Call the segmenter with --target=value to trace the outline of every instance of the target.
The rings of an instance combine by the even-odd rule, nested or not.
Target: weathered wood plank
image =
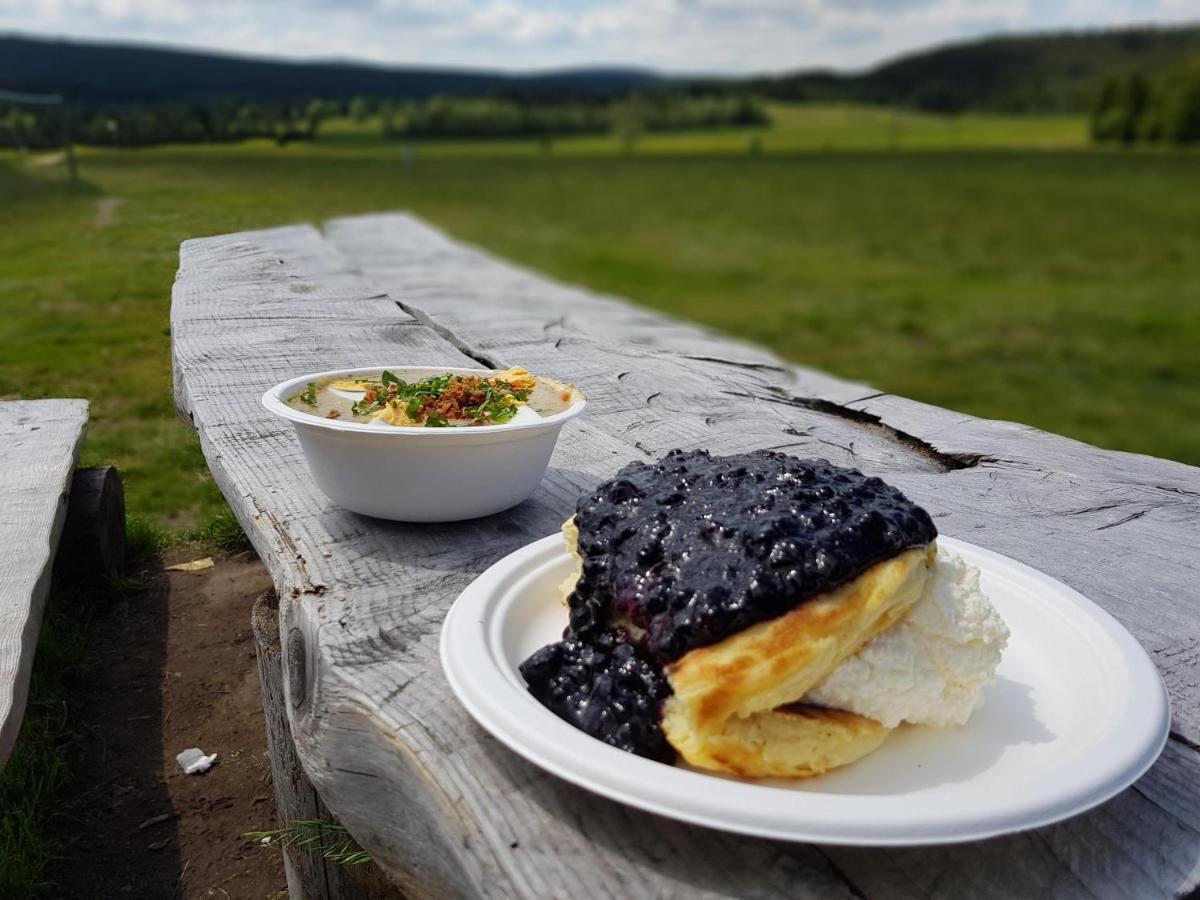
[[[1200,521],[1200,470],[1172,461],[1103,450],[1023,425],[980,419],[849,384],[777,360],[762,351],[734,345],[721,356],[681,353],[695,381],[713,379],[732,362],[754,363],[753,376],[739,378],[740,403],[769,404],[781,430],[803,432],[816,414],[845,422],[859,437],[833,448],[821,433],[794,434],[789,453],[829,456],[891,479],[937,515],[940,530],[1015,557],[1070,584],[1112,612],[1154,654],[1172,697],[1176,731],[1193,744],[1200,744],[1200,556],[1195,535]],[[571,375],[577,357],[616,367],[641,366],[623,381],[632,388],[610,399],[636,406],[675,374],[681,363],[661,356],[685,346],[687,338],[710,339],[696,328],[629,312],[623,304],[595,297],[576,301],[579,291],[552,284],[450,240],[410,217],[391,215],[331,221],[329,238],[381,289],[400,299],[415,316],[442,322],[469,355],[479,351],[498,362]],[[654,456],[677,444],[718,447],[707,434],[693,435],[665,425],[640,429],[643,444]],[[657,346],[652,358],[630,354],[620,343],[622,333],[637,346]],[[558,313],[552,342],[539,337],[550,315]],[[663,391],[649,404],[678,416]],[[585,385],[591,372],[585,368],[577,380]]]
[[[688,352],[688,342],[715,340],[699,329],[629,310],[623,304],[552,284],[452,241],[415,219],[395,215],[336,220],[326,225],[329,236],[371,281],[397,298],[416,318],[441,324],[464,352],[503,365],[518,364],[571,377],[579,359],[596,360],[628,374],[619,380],[636,388],[614,399],[631,406],[678,379],[676,354],[705,380],[728,382],[727,368],[749,370],[740,402],[766,404],[791,439],[788,452],[826,456],[888,477],[932,509],[942,531],[989,546],[1053,574],[1091,596],[1124,622],[1154,654],[1172,695],[1177,733],[1193,746],[1200,731],[1196,636],[1200,630],[1194,531],[1200,520],[1200,470],[1163,460],[1108,452],[1025,426],[982,420],[885,394],[785,364],[762,351],[728,342],[721,351]],[[1131,885],[1144,859],[1171,859],[1179,869],[1161,872],[1162,885],[1195,884],[1195,824],[1178,833],[1171,818],[1141,808],[1137,817],[1107,818],[1133,793],[1084,819],[1046,830],[1087,846],[1095,831],[1113,831],[1114,822],[1147,823],[1123,851],[1104,855]],[[640,443],[656,455],[679,443],[721,450],[763,445],[742,428],[731,448],[710,431],[697,436],[672,428],[661,437],[642,427]],[[1194,751],[1176,746],[1146,780],[1177,781],[1184,759],[1194,761]],[[859,436],[838,445],[812,426],[813,413],[853,425]],[[979,872],[967,850],[946,851],[939,871]],[[1041,854],[1046,865],[1027,867],[1033,877],[1055,882],[1063,876],[1058,856]],[[1008,842],[1006,854],[1028,859],[1020,841],[1042,840],[1041,834]],[[665,390],[654,399],[676,419],[682,409],[664,403]],[[602,399],[584,371],[578,378],[585,391]],[[858,886],[857,871],[835,856],[842,871]],[[1098,523],[1078,518],[1095,512],[1114,514]],[[1188,807],[1200,810],[1200,789],[1192,788]],[[653,359],[631,352],[632,347],[654,347]],[[994,868],[978,877],[1000,887]],[[1094,876],[1086,889],[1099,893]],[[1146,531],[1119,530],[1137,524]],[[942,884],[964,884],[951,876]]]
[[[997,530],[1037,528],[1038,505],[1014,503],[979,463],[989,449],[938,443],[917,430],[873,425],[855,410],[879,392],[782,363],[760,350],[535,276],[453,242],[406,216],[334,221],[324,248],[319,233],[303,227],[186,243],[173,311],[177,389],[181,411],[193,417],[215,476],[276,577],[289,670],[292,728],[304,766],[332,810],[409,888],[429,895],[762,896],[901,895],[903,885],[883,885],[857,857],[690,828],[615,805],[557,781],[504,750],[471,723],[450,694],[437,662],[437,636],[444,611],[463,586],[495,558],[558,527],[579,494],[631,459],[657,455],[673,446],[706,446],[718,453],[768,446],[849,463],[887,476],[936,510],[942,530],[982,542],[973,526],[994,516]],[[592,401],[586,416],[564,432],[546,481],[531,500],[507,514],[460,525],[416,527],[370,521],[331,508],[310,484],[292,434],[264,417],[256,398],[270,384],[301,371],[376,363],[461,365],[472,359],[488,364],[515,363],[577,382]],[[1163,830],[1178,817],[1171,804],[1195,811],[1200,802],[1156,797],[1135,808],[1143,820],[1133,826],[1107,806],[1064,827],[1070,847],[1090,847],[1105,833],[1137,826],[1175,855],[1199,834],[1193,820],[1177,836]],[[937,859],[946,884],[970,868],[974,882],[1002,891],[1006,867],[1031,865],[1030,883],[1054,884],[1079,878],[1069,865],[1048,851],[1026,860],[1027,845],[1013,842],[977,874],[979,847],[951,849]],[[1194,751],[1179,747],[1154,770],[1164,783],[1185,783]],[[1118,885],[1144,867],[1133,844],[1103,863]],[[1163,894],[1196,883],[1178,864],[1154,870]],[[1195,562],[1177,558],[1158,584],[1191,572]],[[1198,472],[1180,466],[1168,484],[1196,484]],[[1117,589],[1123,598],[1140,571],[1131,570]],[[1185,671],[1172,695],[1186,700]],[[261,304],[265,321],[246,313]],[[1086,858],[1081,871],[1101,872]]]
[[[27,696],[31,670],[55,556],[66,515],[72,473],[82,442],[88,415],[88,403],[82,400],[0,401],[0,445],[4,459],[0,469],[0,768],[7,760],[20,729]]]

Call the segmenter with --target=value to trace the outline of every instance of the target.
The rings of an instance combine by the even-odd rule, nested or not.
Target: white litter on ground
[[[210,769],[217,757],[216,753],[206,756],[200,748],[189,748],[176,755],[176,759],[186,774],[200,774]]]

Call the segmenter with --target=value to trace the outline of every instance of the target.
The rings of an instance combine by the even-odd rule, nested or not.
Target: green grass
[[[793,153],[746,154],[733,133],[651,137],[629,158],[609,146],[541,157],[529,141],[490,156],[486,144],[424,148],[406,163],[401,146],[367,137],[280,148],[265,143],[80,153],[83,189],[63,187],[61,169],[13,155],[0,159],[0,396],[85,396],[94,404],[84,462],[115,463],[125,476],[130,511],[176,531],[202,527],[224,509],[193,438],[172,411],[167,313],[179,242],[188,237],[385,209],[411,209],[461,237],[535,268],[766,344],[789,359],[954,409],[1030,423],[1099,444],[1200,462],[1200,217],[1200,157],[1186,153],[933,149],[897,153],[874,149],[864,135],[887,117],[878,111],[821,107],[802,122],[777,122],[781,138],[809,132],[815,152]],[[1062,136],[1076,126],[981,117],[958,123],[960,137],[987,133]],[[863,142],[854,153],[821,153],[831,131]],[[96,200],[121,198],[113,225],[95,227]],[[904,116],[904,128],[916,143],[920,116]],[[693,143],[674,155],[651,141]]]
[[[72,602],[78,597],[67,597],[63,603],[56,598],[49,606],[42,627],[33,669],[29,699],[18,740],[0,777],[0,897],[28,897],[46,889],[42,876],[58,850],[51,826],[60,798],[71,777],[65,758],[73,737],[68,704],[71,687],[81,675],[81,662],[86,656],[85,628],[78,618],[79,610]]]
[[[773,103],[766,105],[772,120],[770,127],[736,128],[709,131],[645,134],[635,143],[637,155],[684,155],[807,152],[905,150],[1050,149],[1085,148],[1089,142],[1086,117],[1076,115],[1022,116],[970,113],[957,116],[941,116],[921,112],[844,104],[797,105]],[[505,157],[542,156],[546,151],[539,141],[531,139],[384,141],[378,119],[359,122],[344,118],[326,120],[319,129],[315,151],[359,152],[397,143],[409,143],[420,158]],[[563,137],[553,141],[549,152],[552,157],[619,155],[624,151],[616,135]]]
[[[79,584],[54,580],[41,625],[25,711],[17,741],[0,776],[0,897],[35,897],[54,891],[43,876],[61,848],[54,823],[70,816],[72,772],[68,764],[70,749],[78,736],[72,715],[78,687],[96,664],[89,659],[88,629],[94,617],[119,601],[144,602],[148,585],[143,570],[155,552],[155,542],[140,540],[142,530],[134,528],[128,548],[131,575],[99,583]]]
[[[319,853],[323,858],[340,865],[369,865],[375,862],[370,853],[361,849],[350,836],[346,828],[337,822],[316,819],[290,821],[284,827],[272,830],[248,832],[244,835],[247,839],[283,850],[290,848],[310,853]]]

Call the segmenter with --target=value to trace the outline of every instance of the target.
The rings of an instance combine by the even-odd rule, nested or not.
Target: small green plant
[[[313,853],[318,853],[324,858],[340,865],[363,865],[375,862],[370,853],[360,848],[342,825],[330,821],[315,819],[311,820],[295,820],[281,828],[263,831],[253,831],[243,834],[248,839],[283,849],[298,849]]]
[[[222,553],[231,554],[253,550],[252,545],[237,519],[229,509],[225,508],[213,515],[205,524],[185,532],[180,537],[179,543],[197,542]]]
[[[126,518],[126,549],[127,569],[134,571],[151,561],[165,550],[185,544],[198,543],[214,551],[231,554],[252,550],[251,543],[234,515],[227,507],[211,515],[202,525],[179,531],[170,531],[141,516],[131,515]]]
[[[127,568],[132,569],[151,560],[173,542],[173,536],[167,531],[145,517],[129,514],[126,518],[126,536],[125,543]]]

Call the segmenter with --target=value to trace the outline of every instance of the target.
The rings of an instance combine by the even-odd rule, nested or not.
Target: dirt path
[[[124,202],[122,197],[102,197],[96,201],[96,213],[92,223],[93,227],[98,228],[108,227],[116,222],[116,215],[118,207]]]
[[[71,762],[75,778],[75,805],[68,816],[65,858],[49,872],[53,896],[76,898],[268,898],[286,887],[279,853],[241,837],[247,831],[274,827],[274,811],[250,618],[252,602],[271,582],[257,558],[243,556],[216,560],[215,567],[199,574],[158,572],[154,589],[105,613],[89,630],[96,673],[79,705],[83,715],[77,724],[86,736]],[[175,754],[193,745],[220,756],[208,774],[188,776],[176,765]],[[167,565],[195,557],[185,550],[167,555]]]

